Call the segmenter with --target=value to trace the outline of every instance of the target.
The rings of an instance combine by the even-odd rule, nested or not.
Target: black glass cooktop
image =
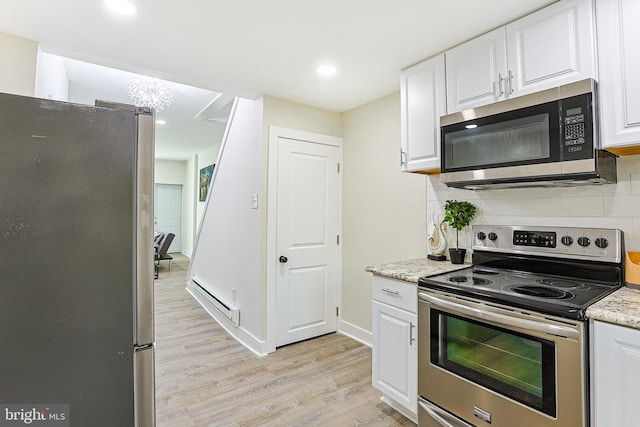
[[[501,269],[496,269],[479,266],[475,266],[464,269],[438,275],[421,278],[419,282],[419,286],[437,289],[488,301],[568,318],[584,320],[587,307],[618,288],[617,284],[599,282],[581,278],[575,278]]]

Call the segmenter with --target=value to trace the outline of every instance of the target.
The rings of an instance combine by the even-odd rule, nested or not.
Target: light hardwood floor
[[[357,342],[336,333],[280,348],[274,353],[262,358],[256,356],[232,339],[200,306],[185,290],[186,271],[188,267],[188,258],[176,254],[170,273],[166,261],[161,265],[159,277],[155,282],[156,358],[156,407],[158,427],[225,426],[415,426],[412,422],[379,401],[380,393],[371,386],[371,349]]]

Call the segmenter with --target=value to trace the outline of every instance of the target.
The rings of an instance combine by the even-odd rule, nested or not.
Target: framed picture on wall
[[[215,164],[213,164],[200,169],[199,190],[199,201],[205,201],[208,193]]]

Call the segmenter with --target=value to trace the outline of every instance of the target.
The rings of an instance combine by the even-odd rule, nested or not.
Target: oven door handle
[[[493,322],[506,327],[519,327],[526,330],[539,332],[561,337],[574,338],[580,338],[580,333],[578,330],[568,327],[529,320],[491,312],[457,303],[444,300],[440,298],[421,292],[418,293],[420,300],[444,309],[455,310],[469,316],[479,319]]]

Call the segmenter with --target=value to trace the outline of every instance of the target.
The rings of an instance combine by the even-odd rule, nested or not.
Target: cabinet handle
[[[508,82],[509,92],[507,93],[512,94],[513,92],[513,75],[511,71],[512,70],[509,70],[508,75]]]
[[[500,72],[498,75],[498,88],[497,92],[498,92],[497,96],[500,97],[504,95],[503,85],[503,81],[505,80],[502,76]]]
[[[400,293],[399,291],[386,288],[382,288],[382,291],[387,293],[390,294],[395,295],[399,295]]]
[[[415,327],[416,326],[412,323],[410,323],[410,330],[409,345],[411,346],[415,340],[415,338],[413,336],[413,331]]]
[[[405,167],[406,163],[404,159],[406,158],[406,153],[400,147],[400,165]]]

